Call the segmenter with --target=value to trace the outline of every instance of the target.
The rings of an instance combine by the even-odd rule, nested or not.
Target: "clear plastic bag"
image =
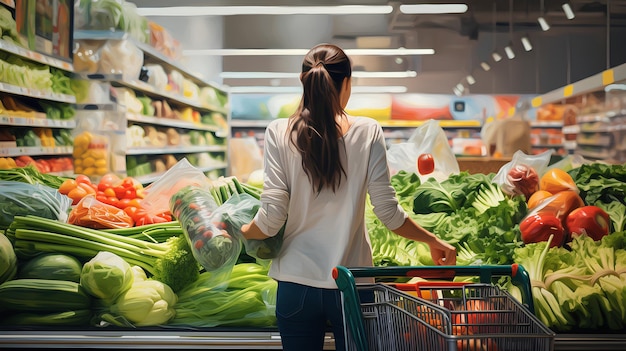
[[[231,235],[240,239],[244,243],[246,254],[258,260],[268,260],[277,257],[282,247],[284,231],[284,227],[280,230],[278,234],[263,240],[248,240],[244,238],[241,232],[242,226],[252,221],[261,205],[261,201],[246,193],[238,194],[232,196],[215,211],[214,217],[216,221],[224,223],[226,231]]]
[[[7,229],[15,216],[36,215],[43,218],[58,220],[65,223],[67,219],[67,213],[73,201],[68,197],[59,193],[58,190],[41,184],[32,184],[13,181],[0,181],[0,229]]]
[[[95,229],[102,229],[125,228],[133,227],[134,224],[132,218],[123,210],[114,206],[106,204],[98,200],[92,195],[88,195],[80,200],[77,205],[72,208],[68,218],[67,223]]]
[[[519,149],[513,156],[511,161],[502,166],[494,177],[492,182],[501,186],[503,192],[509,195],[523,195],[528,199],[530,195],[539,189],[539,179],[546,169],[549,163],[552,153],[551,149],[540,154],[534,155],[528,155]]]
[[[195,186],[186,186],[175,193],[170,199],[169,204],[171,212],[175,218],[179,221],[189,243],[194,256],[207,272],[212,272],[215,276],[229,275],[238,258],[241,251],[241,241],[228,233],[220,222],[215,220],[215,214],[218,207],[213,197],[209,191]]]
[[[415,130],[406,143],[392,144],[389,148],[387,156],[389,165],[393,174],[401,170],[418,174],[422,182],[434,177],[438,181],[442,181],[448,178],[452,174],[458,174],[460,171],[458,163],[449,143],[445,132],[437,120],[429,120]],[[431,173],[425,174],[419,174],[417,167],[417,160],[421,154],[432,154],[434,161],[434,169]]]
[[[154,182],[144,188],[145,196],[141,204],[148,214],[159,214],[170,209],[169,202],[171,197],[181,189],[187,186],[194,186],[206,189],[210,186],[210,180],[205,176],[203,172],[195,167],[185,158],[179,161],[171,168]]]

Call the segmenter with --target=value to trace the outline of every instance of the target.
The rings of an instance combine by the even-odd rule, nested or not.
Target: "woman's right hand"
[[[456,265],[456,255],[457,257],[456,249],[451,245],[439,239],[428,243],[430,250],[431,256],[433,260],[436,265]]]

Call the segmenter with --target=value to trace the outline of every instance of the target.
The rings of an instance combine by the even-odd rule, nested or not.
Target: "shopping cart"
[[[333,276],[342,294],[346,350],[367,351],[400,351],[404,350],[441,351],[530,351],[553,350],[555,334],[535,316],[529,277],[523,267],[515,264],[510,266],[485,266],[363,267],[350,268],[339,266],[333,270]],[[355,284],[355,277],[395,278],[400,277],[419,277],[427,279],[413,284],[395,283]],[[522,302],[518,301],[507,292],[494,285],[494,277],[510,276],[513,283],[521,289]],[[479,277],[479,283],[454,282],[452,277]]]

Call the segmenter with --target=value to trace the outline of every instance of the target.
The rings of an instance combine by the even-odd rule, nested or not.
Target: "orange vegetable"
[[[68,223],[81,226],[95,229],[116,228],[124,228],[133,227],[134,223],[131,217],[123,210],[111,205],[99,201],[92,195],[83,198],[71,211],[68,218]]]
[[[569,214],[571,212],[576,209],[585,205],[583,199],[574,191],[569,190],[565,191],[561,191],[547,198],[543,201],[534,209],[540,212],[550,213],[556,216],[559,220],[564,221]]]
[[[84,188],[80,187],[77,186],[68,193],[67,195],[71,200],[72,198],[72,205],[76,205],[83,198],[88,194],[86,190]]]
[[[532,209],[534,208],[547,198],[553,195],[553,194],[547,191],[543,190],[539,190],[535,192],[529,197],[527,204],[528,209]]]
[[[73,179],[68,179],[64,181],[58,189],[60,193],[64,195],[68,195],[70,191],[76,188],[77,186],[77,182]]]
[[[578,189],[572,177],[566,172],[560,169],[556,168],[552,168],[545,173],[540,179],[539,185],[539,189],[555,194],[561,191],[573,191],[578,192]]]

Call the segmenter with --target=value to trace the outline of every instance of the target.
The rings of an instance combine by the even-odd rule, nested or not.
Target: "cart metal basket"
[[[346,350],[366,351],[370,350],[391,351],[411,350],[438,351],[530,351],[553,350],[555,334],[534,315],[529,278],[522,266],[506,266],[405,267],[357,268],[335,267],[333,275],[342,294]],[[354,277],[418,277],[439,280],[408,284],[387,283],[383,284],[356,284]],[[509,275],[522,291],[522,303],[492,284],[492,277]],[[447,280],[456,276],[480,276],[480,283],[458,283]]]

